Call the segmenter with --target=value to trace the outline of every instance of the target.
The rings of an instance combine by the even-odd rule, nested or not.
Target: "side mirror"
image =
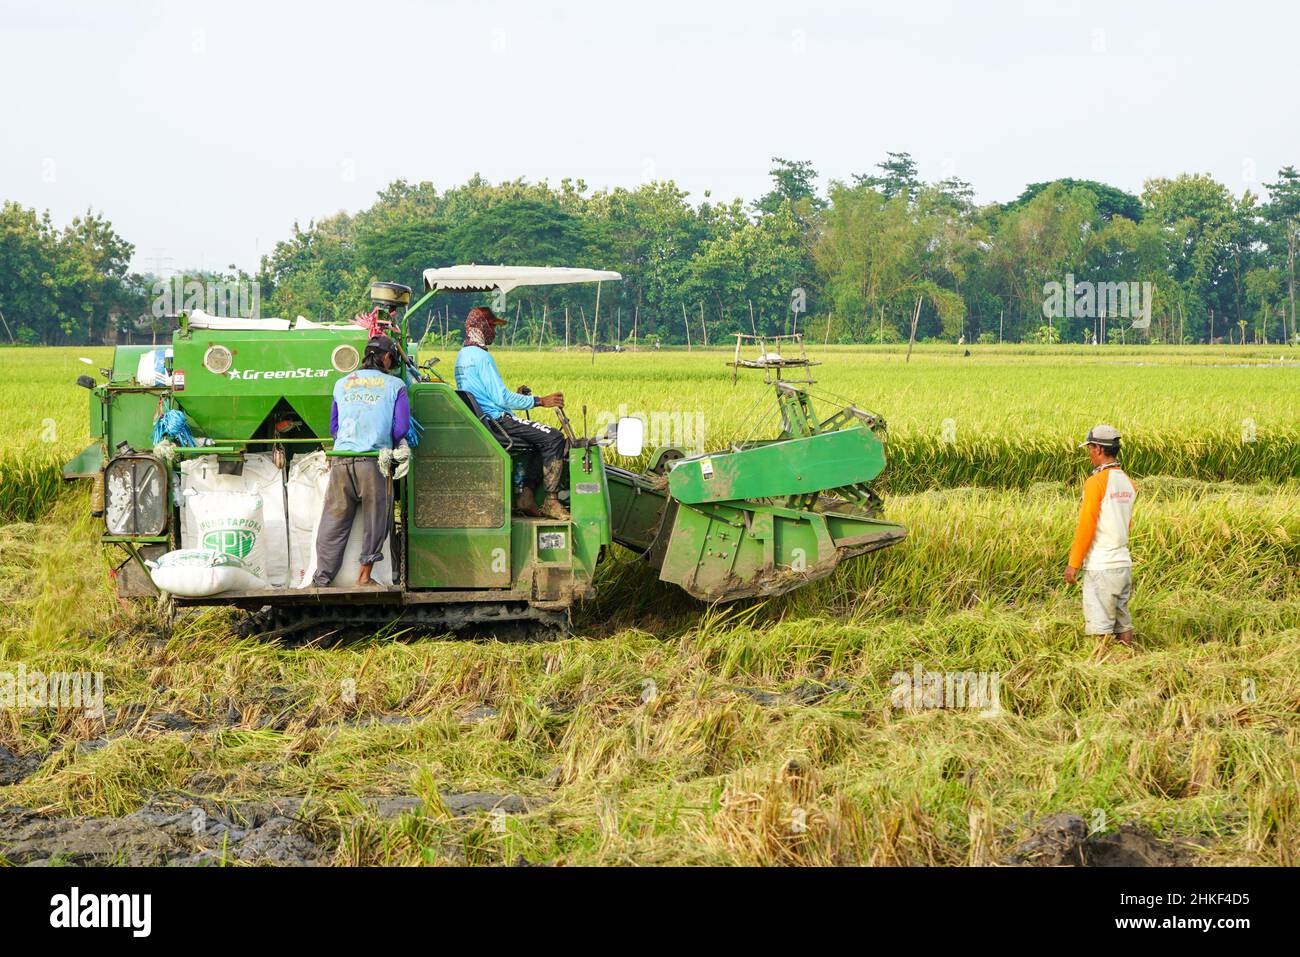
[[[86,375],[81,375],[76,379],[76,384],[79,386],[92,391],[96,386],[96,382],[93,377]]]
[[[633,417],[622,417],[617,421],[616,442],[616,451],[618,455],[631,458],[639,456],[642,452],[644,444],[644,423],[641,419]]]

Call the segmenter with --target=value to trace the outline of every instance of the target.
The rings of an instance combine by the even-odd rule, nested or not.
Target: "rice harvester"
[[[198,310],[180,314],[170,347],[118,345],[110,368],[77,381],[89,390],[91,443],[63,468],[64,477],[92,481],[91,509],[104,520],[102,543],[123,553],[114,575],[124,597],[161,598],[167,606],[226,605],[263,613],[269,631],[400,624],[453,630],[479,624],[526,622],[557,633],[566,631],[575,602],[594,597],[597,566],[615,543],[634,552],[668,581],[705,603],[777,595],[826,576],[843,561],[904,539],[905,528],[883,518],[881,499],[870,485],[886,467],[886,424],[880,417],[843,401],[825,418],[815,409],[809,361],[799,336],[737,336],[731,372],[759,371],[774,392],[775,435],[749,438],[709,452],[672,445],[653,449],[644,468],[628,469],[605,462],[608,455],[643,461],[644,421],[625,416],[598,436],[578,435],[559,409],[569,445],[562,493],[571,513],[568,522],[511,514],[513,459],[522,453],[505,447],[470,397],[438,374],[435,357],[422,362],[409,320],[438,292],[507,294],[520,287],[620,280],[617,272],[570,268],[463,265],[425,270],[422,298],[412,306],[407,286],[375,283],[371,299],[392,317],[389,334],[402,346],[411,414],[420,431],[405,478],[396,483],[387,585],[351,588],[342,572],[333,587],[314,588],[301,566],[311,560],[314,530],[295,504],[296,480],[309,462],[324,468],[333,453],[329,427],[333,384],[357,367],[372,329],[358,324],[212,316]],[[191,498],[201,477],[219,487],[257,486],[265,514],[260,533],[269,556],[260,581],[208,595],[185,598],[158,591],[150,564],[176,549],[198,547],[240,554],[245,535],[198,536]],[[155,438],[165,417],[167,439]]]

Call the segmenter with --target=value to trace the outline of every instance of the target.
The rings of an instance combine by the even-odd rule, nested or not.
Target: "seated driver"
[[[558,392],[539,397],[513,392],[507,388],[488,349],[495,339],[496,327],[505,323],[487,307],[476,307],[470,310],[465,323],[465,341],[455,360],[454,375],[456,388],[472,395],[486,418],[492,420],[495,426],[489,430],[502,442],[498,429],[508,437],[512,448],[524,447],[532,453],[517,511],[527,515],[566,521],[571,517],[558,498],[566,452],[566,439],[561,431],[532,420],[522,420],[509,414],[510,410],[522,411],[536,407],[563,408],[565,396]],[[536,491],[539,478],[544,490],[544,498],[540,510],[536,506]]]

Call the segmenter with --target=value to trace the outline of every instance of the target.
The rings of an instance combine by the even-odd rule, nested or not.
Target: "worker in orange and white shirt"
[[[1083,570],[1083,608],[1087,633],[1093,635],[1114,635],[1125,645],[1132,644],[1133,626],[1127,605],[1132,591],[1132,563],[1128,545],[1129,529],[1136,489],[1117,460],[1120,449],[1120,432],[1108,425],[1098,425],[1090,431],[1080,447],[1086,449],[1094,468],[1085,483],[1082,506],[1065,573],[1065,580],[1072,585],[1078,583],[1078,571]]]

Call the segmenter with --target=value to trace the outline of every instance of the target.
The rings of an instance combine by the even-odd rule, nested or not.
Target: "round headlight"
[[[332,366],[341,373],[347,373],[356,369],[359,364],[359,355],[357,350],[352,344],[343,344],[336,347],[332,354]]]
[[[204,354],[203,365],[211,373],[221,375],[225,373],[231,368],[233,361],[233,355],[227,347],[220,345],[210,345]]]

